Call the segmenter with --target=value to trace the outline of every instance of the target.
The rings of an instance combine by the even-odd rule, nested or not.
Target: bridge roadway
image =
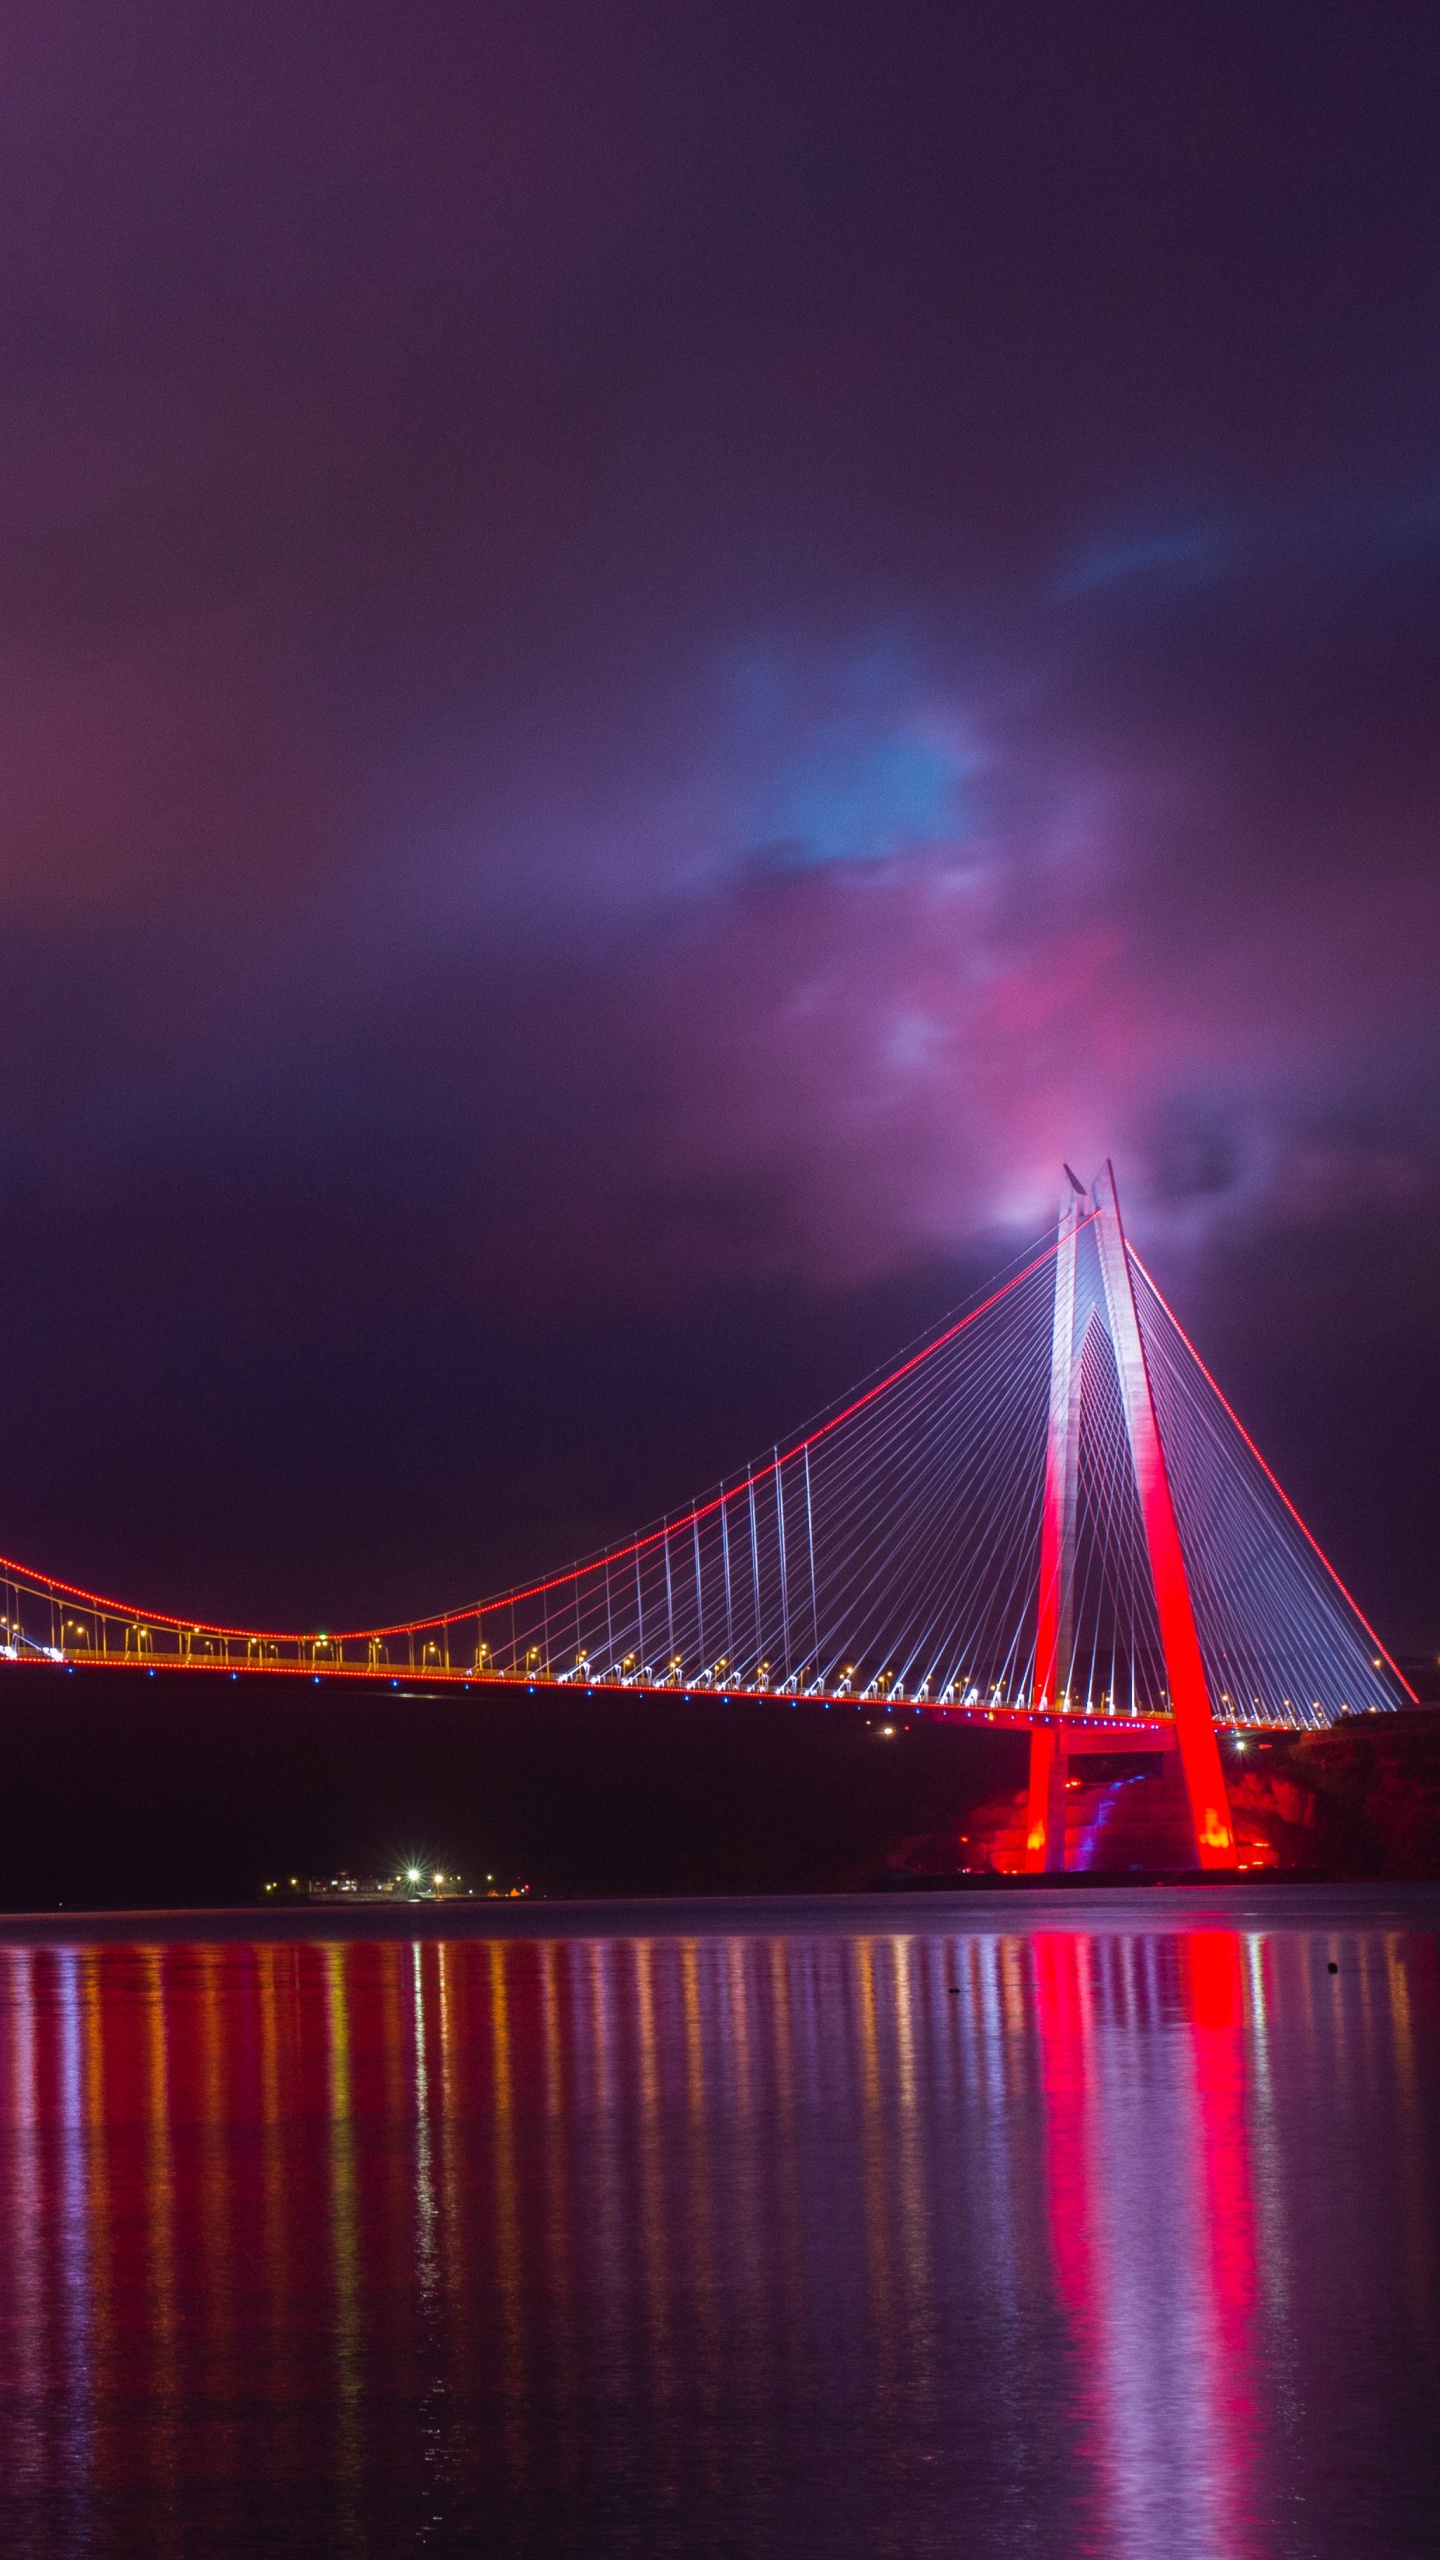
[[[212,1649],[150,1653],[95,1648],[88,1643],[0,1648],[0,1661],[56,1668],[284,1679],[318,1685],[346,1682],[407,1691],[417,1682],[428,1692],[446,1689],[468,1692],[498,1691],[676,1700],[771,1704],[918,1717],[960,1726],[1031,1733],[1038,1727],[1063,1733],[1071,1745],[1083,1734],[1096,1747],[1174,1750],[1178,1745],[1172,1717],[1151,1710],[1067,1710],[1038,1713],[1024,1704],[941,1701],[871,1692],[715,1682],[592,1677],[542,1671],[477,1669],[438,1664],[354,1661],[320,1649],[303,1655],[226,1655],[210,1637]],[[1217,1732],[1291,1734],[1297,1728],[1285,1718],[1215,1716]],[[315,1639],[317,1649],[337,1640]]]

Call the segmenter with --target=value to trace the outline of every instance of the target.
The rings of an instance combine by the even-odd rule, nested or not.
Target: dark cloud
[[[1060,1161],[1116,1155],[1138,1235],[1406,1642],[1432,1642],[1433,1473],[1407,1418],[1435,1398],[1432,1271],[1440,1223],[1436,994],[1440,504],[1433,431],[1440,192],[1430,115],[1440,44],[1420,9],[568,9],[90,8],[65,3],[14,18],[4,102],[0,549],[0,1170],[13,1412],[4,1544],[72,1572],[241,1613],[364,1616],[424,1604],[679,1495],[822,1396],[1049,1214]]]

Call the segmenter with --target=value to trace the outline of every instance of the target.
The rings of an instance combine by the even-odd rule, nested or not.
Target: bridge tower
[[[1073,1582],[1080,1409],[1080,1346],[1075,1339],[1077,1242],[1084,1188],[1067,1170],[1068,1186],[1062,1202],[1057,1252],[1045,1485],[1043,1501],[1036,1656],[1032,1692],[1035,1707],[1058,1719],[1064,1708],[1073,1644]],[[1062,1724],[1054,1720],[1032,1726],[1026,1864],[1032,1872],[1062,1872],[1065,1860],[1065,1788],[1068,1758]]]
[[[1104,1320],[1113,1351],[1153,1587],[1170,1704],[1198,1867],[1234,1869],[1235,1840],[1185,1562],[1143,1345],[1113,1170],[1109,1161],[1091,1187],[1087,1216],[1083,1188],[1069,1171],[1057,1250],[1049,1415],[1041,1542],[1033,1703],[1038,1720],[1032,1727],[1026,1865],[1030,1872],[1062,1872],[1065,1861],[1066,1706],[1072,1654],[1076,1513],[1081,1413],[1081,1357],[1087,1325]],[[1104,1303],[1092,1307],[1076,1339],[1077,1251],[1081,1228],[1094,1226]]]

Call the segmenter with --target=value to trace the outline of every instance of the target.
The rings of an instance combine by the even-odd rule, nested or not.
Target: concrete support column
[[[1068,1737],[1061,1726],[1036,1723],[1031,1730],[1026,1869],[1030,1873],[1064,1873],[1066,1860],[1065,1793],[1068,1773]]]

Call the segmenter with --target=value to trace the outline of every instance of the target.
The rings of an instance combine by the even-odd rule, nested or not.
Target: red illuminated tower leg
[[[1037,1640],[1031,1703],[1036,1710],[1062,1711],[1068,1687],[1073,1639],[1073,1567],[1079,1416],[1079,1385],[1075,1345],[1076,1251],[1082,1194],[1068,1184],[1061,1208],[1057,1254],[1048,1435],[1042,1519]],[[1065,1866],[1065,1786],[1067,1757],[1063,1726],[1032,1725],[1027,1833],[1027,1872],[1060,1872]]]
[[[1066,1848],[1065,1823],[1065,1793],[1068,1759],[1064,1729],[1056,1724],[1031,1725],[1026,1849],[1026,1872],[1064,1872]]]
[[[1112,1167],[1108,1164],[1092,1188],[1106,1307],[1132,1454],[1154,1588],[1171,1705],[1200,1867],[1232,1870],[1237,1863],[1234,1834],[1183,1553],[1145,1359]]]

